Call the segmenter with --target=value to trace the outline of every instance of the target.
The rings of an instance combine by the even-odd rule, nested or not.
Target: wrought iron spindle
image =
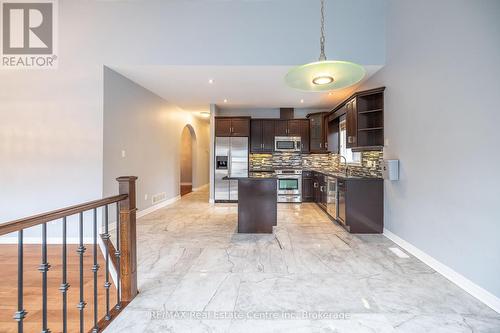
[[[105,244],[104,249],[105,247],[105,281],[104,286],[106,290],[106,311],[105,320],[111,320],[110,311],[109,288],[111,287],[111,283],[109,281],[109,248],[108,250],[110,236],[109,231],[109,219],[108,204],[105,207],[105,231],[102,238]]]
[[[18,333],[23,333],[23,321],[27,313],[23,308],[23,230],[19,230],[18,233],[18,287],[17,285],[18,291],[18,308],[13,318],[18,322]]]
[[[41,333],[50,333],[50,330],[48,329],[47,310],[47,274],[50,267],[49,263],[47,261],[47,224],[43,222],[42,227],[42,262],[38,269],[42,274],[42,329]]]
[[[94,293],[93,297],[94,305],[94,325],[92,332],[97,333],[98,331],[98,295],[97,282],[99,266],[97,262],[97,208],[94,208],[93,213],[93,264],[92,268],[94,281]]]
[[[116,244],[116,249],[115,254],[117,261],[116,260],[117,264],[116,270],[117,278],[116,284],[117,282],[117,300],[116,309],[120,309],[121,305],[120,304],[121,297],[120,293],[121,291],[120,284],[121,286],[120,279],[120,271],[121,267],[120,262],[120,209],[119,202],[117,202],[116,205],[116,239],[117,237]]]
[[[69,285],[67,282],[67,219],[65,216],[62,220],[62,282],[59,288],[62,294],[63,307],[62,311],[63,325],[63,333],[67,333],[67,292]]]
[[[77,306],[80,312],[80,333],[84,333],[84,319],[83,312],[86,304],[83,299],[84,295],[83,267],[83,263],[84,255],[86,249],[83,245],[83,211],[79,215],[79,246],[77,252],[79,255],[79,273],[80,277],[79,284],[79,302]]]

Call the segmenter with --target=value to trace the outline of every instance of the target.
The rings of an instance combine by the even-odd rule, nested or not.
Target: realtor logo
[[[18,0],[0,1],[1,9],[2,49],[2,55],[1,64],[2,68],[54,68],[56,65],[57,57],[55,53],[55,37],[57,13],[55,0],[42,0],[27,2]]]

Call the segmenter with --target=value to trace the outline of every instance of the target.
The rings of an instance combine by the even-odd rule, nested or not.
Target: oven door
[[[285,177],[278,177],[277,184],[277,188],[278,194],[285,195],[283,194],[292,195],[300,195],[301,193],[301,186],[300,177],[295,177],[287,176]]]

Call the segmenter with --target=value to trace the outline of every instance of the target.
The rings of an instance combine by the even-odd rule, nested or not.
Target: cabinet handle
[[[354,141],[353,136],[348,136],[348,143],[353,143]]]
[[[325,142],[324,147],[327,148],[328,148],[328,144],[329,143]]]
[[[316,188],[318,187],[318,183],[316,182],[314,182],[313,187]]]
[[[322,148],[322,143],[319,143],[319,147]]]

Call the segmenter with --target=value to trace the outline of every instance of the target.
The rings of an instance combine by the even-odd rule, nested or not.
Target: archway
[[[183,129],[181,136],[180,153],[180,192],[181,196],[185,195],[192,192],[193,187],[193,171],[195,168],[195,158],[196,136],[194,130],[191,125],[186,125]]]

